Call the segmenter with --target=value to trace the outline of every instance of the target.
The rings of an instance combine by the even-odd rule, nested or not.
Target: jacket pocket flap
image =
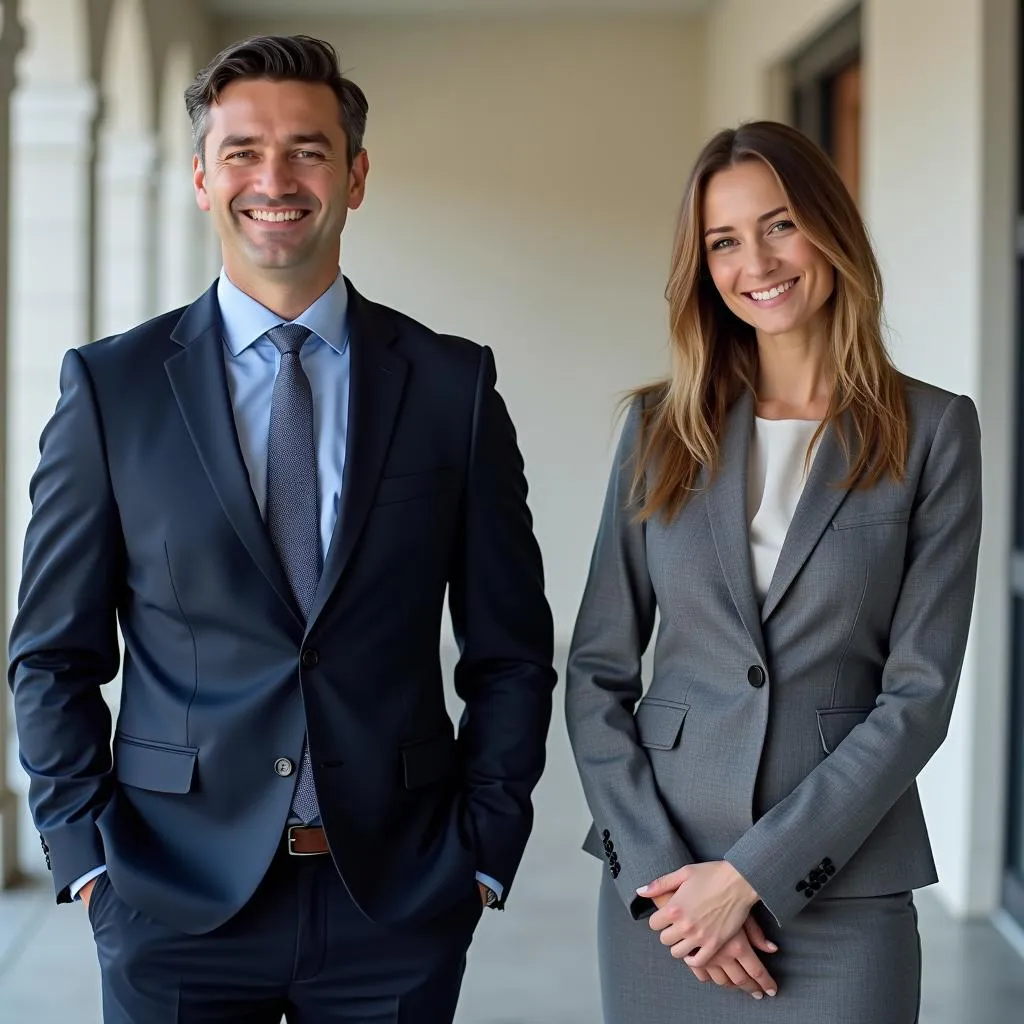
[[[401,750],[405,787],[411,789],[427,785],[455,775],[457,766],[457,749],[455,739],[449,734],[440,734],[432,737],[404,745]]]
[[[817,710],[818,728],[823,748],[826,754],[832,753],[839,744],[855,726],[863,722],[875,708],[871,707],[834,708]]]
[[[658,699],[644,698],[636,709],[634,721],[641,746],[651,749],[667,750],[672,749],[677,745],[684,720],[689,709],[688,705],[663,702]]]
[[[114,770],[117,780],[124,784],[151,791],[168,793],[185,794],[191,790],[197,756],[199,748],[183,747],[136,739],[122,735],[114,738]]]

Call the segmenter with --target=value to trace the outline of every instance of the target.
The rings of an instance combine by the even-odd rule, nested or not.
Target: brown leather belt
[[[315,856],[329,853],[329,848],[323,827],[291,826],[286,830],[287,852],[293,856]]]

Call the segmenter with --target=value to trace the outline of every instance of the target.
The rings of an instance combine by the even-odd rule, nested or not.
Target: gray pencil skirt
[[[739,990],[698,982],[686,964],[674,960],[645,920],[633,921],[606,874],[601,885],[598,919],[598,950],[605,1024],[855,1024],[915,1024],[919,1013],[921,960],[916,911],[911,892],[868,898],[816,899],[782,930],[766,913],[754,912],[769,938],[779,946],[779,953],[761,956],[779,987],[778,996],[757,1001]]]

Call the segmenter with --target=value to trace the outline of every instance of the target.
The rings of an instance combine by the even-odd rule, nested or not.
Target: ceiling
[[[713,0],[288,0],[284,3],[280,0],[206,0],[208,10],[222,15],[271,14],[280,16],[309,14],[324,15],[381,15],[510,14],[571,13],[590,14],[613,13],[647,13],[680,14],[694,13],[707,9]]]

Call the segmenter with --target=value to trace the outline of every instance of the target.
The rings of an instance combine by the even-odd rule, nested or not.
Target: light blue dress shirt
[[[320,505],[321,553],[325,558],[338,517],[345,463],[350,385],[350,357],[347,322],[348,293],[344,278],[340,271],[331,287],[293,321],[312,331],[300,352],[300,361],[311,385]],[[261,516],[265,514],[268,440],[273,387],[280,364],[281,354],[266,335],[271,328],[287,322],[234,285],[222,269],[216,288],[223,326],[226,377],[238,441]],[[69,888],[73,898],[87,882],[106,870],[100,866],[79,879]],[[477,878],[501,896],[504,888],[495,880],[478,872]]]

